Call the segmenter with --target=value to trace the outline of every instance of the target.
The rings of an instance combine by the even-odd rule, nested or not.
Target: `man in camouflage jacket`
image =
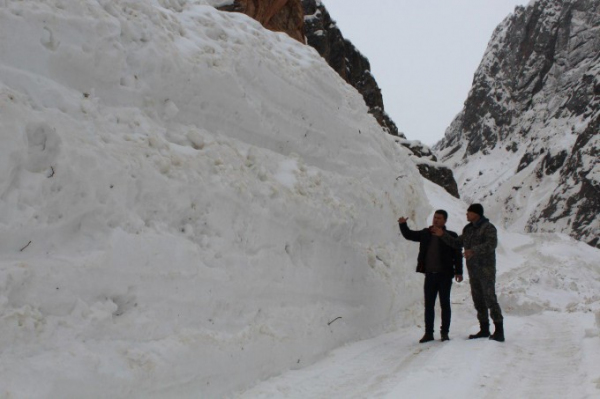
[[[476,334],[470,335],[468,339],[487,337],[500,342],[504,342],[503,316],[495,294],[496,262],[495,251],[497,244],[497,231],[495,227],[484,215],[483,205],[479,204],[472,204],[467,211],[467,219],[470,223],[464,227],[462,235],[455,238],[440,229],[433,229],[432,233],[438,236],[447,244],[456,248],[463,247],[469,276],[472,296],[481,330]],[[490,315],[495,325],[495,331],[490,337],[489,320]]]

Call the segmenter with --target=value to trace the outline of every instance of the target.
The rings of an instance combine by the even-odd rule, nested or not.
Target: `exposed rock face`
[[[571,227],[571,235],[585,239],[591,245],[600,248],[600,169],[597,164],[600,157],[600,116],[598,112],[595,118],[579,136],[565,165],[561,172],[559,184],[552,194],[545,207],[535,213],[532,218],[538,224],[530,230],[536,231],[543,229],[550,230],[555,225],[559,225],[565,222]],[[572,182],[579,182],[575,186]]]
[[[481,201],[503,214],[504,223],[533,232],[560,231],[600,248],[600,149],[600,3],[596,0],[537,0],[525,8],[520,6],[495,31],[481,64],[475,74],[473,85],[462,111],[447,130],[444,139],[434,147],[444,162],[455,169],[462,195],[474,201]]]
[[[439,163],[428,147],[417,141],[410,141],[400,132],[395,124],[385,112],[381,91],[375,79],[371,73],[369,61],[360,53],[350,41],[346,40],[326,9],[319,0],[302,0],[305,17],[305,33],[308,44],[315,48],[328,63],[340,76],[361,93],[371,113],[386,132],[399,138],[397,142],[410,150],[415,155],[414,160],[422,175],[429,180],[441,186],[454,196],[459,197],[456,182],[450,169]]]
[[[396,139],[397,143],[407,148],[412,152],[413,158],[412,158],[422,176],[444,188],[449,193],[459,199],[459,193],[457,184],[454,178],[452,170],[443,164],[439,162],[437,158],[433,153],[429,147],[418,141],[411,141],[400,137]]]
[[[398,128],[385,112],[381,91],[370,70],[370,63],[354,46],[350,41],[346,40],[326,9],[319,0],[302,0],[305,17],[305,33],[308,44],[316,49],[319,53],[339,75],[362,94],[371,113],[388,133],[399,136]]]
[[[304,29],[304,17],[301,0],[235,0],[233,4],[220,7],[220,10],[240,12],[245,14],[257,20],[266,28],[273,31],[284,32],[293,38],[305,44]]]
[[[235,0],[233,4],[220,7],[220,10],[242,12],[257,20],[268,29],[285,32],[294,38],[304,43],[306,38],[307,44],[315,48],[328,63],[342,78],[362,95],[370,112],[386,132],[399,138],[398,143],[409,149],[415,156],[414,160],[422,175],[429,180],[441,186],[454,196],[458,197],[457,185],[451,170],[437,161],[429,148],[417,141],[410,141],[400,132],[395,124],[385,112],[381,91],[375,79],[371,73],[369,61],[356,49],[352,43],[345,39],[326,9],[319,0]]]

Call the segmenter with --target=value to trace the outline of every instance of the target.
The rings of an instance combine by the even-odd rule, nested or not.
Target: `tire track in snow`
[[[582,388],[586,381],[588,372],[582,364],[582,340],[585,334],[581,319],[583,314],[567,314],[548,312],[524,318],[512,318],[507,330],[506,357],[497,352],[497,372],[491,379],[488,393],[485,397],[494,398],[499,397],[580,398],[587,397]]]
[[[239,399],[246,398],[353,398],[380,397],[397,384],[398,380],[410,375],[410,368],[420,369],[428,359],[436,353],[436,346],[443,344],[437,342],[426,345],[416,344],[414,328],[409,335],[405,331],[388,334],[369,340],[359,342],[333,351],[323,360],[307,368],[288,372],[280,376],[275,377],[244,393],[234,397]]]
[[[586,335],[586,325],[593,326],[593,315],[580,313],[569,314],[550,312],[527,317],[509,316],[505,319],[507,338],[505,344],[486,340],[467,340],[466,335],[475,327],[469,313],[461,310],[462,316],[453,322],[455,332],[450,342],[442,343],[438,341],[421,345],[417,343],[419,336],[413,327],[337,349],[320,362],[306,368],[288,372],[264,382],[234,398],[314,398],[356,398],[381,398],[392,399],[404,397],[436,398],[459,397],[474,397],[497,399],[510,397],[537,398],[586,398],[594,384],[586,384],[598,377],[583,359],[582,341]],[[597,351],[600,346],[600,339],[596,337],[587,342]]]

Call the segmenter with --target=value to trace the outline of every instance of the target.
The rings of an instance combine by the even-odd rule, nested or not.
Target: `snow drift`
[[[331,349],[349,341],[371,336],[402,320],[399,312],[420,297],[420,282],[413,269],[416,248],[398,240],[396,217],[405,215],[422,224],[430,211],[416,167],[407,157],[407,151],[382,132],[360,97],[311,49],[282,34],[269,32],[244,15],[218,12],[209,1],[8,1],[0,3],[0,328],[0,397],[220,397],[287,368],[309,364]]]

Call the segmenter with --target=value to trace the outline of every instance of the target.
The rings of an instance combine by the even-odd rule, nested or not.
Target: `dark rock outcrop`
[[[418,141],[412,141],[402,138],[398,138],[394,140],[399,144],[410,150],[413,156],[413,160],[422,176],[444,188],[448,193],[459,199],[459,193],[457,184],[454,178],[452,170],[440,163],[429,147]]]
[[[595,118],[579,136],[565,165],[562,169],[559,184],[543,208],[533,215],[532,220],[537,221],[539,226],[533,224],[529,231],[537,231],[544,227],[548,228],[565,220],[567,221],[573,236],[584,238],[588,244],[600,248],[600,220],[599,216],[600,206],[600,184],[598,180],[600,172],[598,161],[600,157],[600,113],[597,113]],[[573,186],[573,182],[580,183]]]
[[[305,44],[304,29],[304,17],[301,0],[235,0],[232,4],[223,6],[219,8],[220,10],[238,12],[243,13],[257,20],[266,28],[273,31],[281,32],[285,32],[291,37]]]
[[[561,231],[599,248],[600,222],[600,163],[598,155],[599,142],[600,92],[600,2],[593,0],[538,0],[525,7],[519,7],[495,31],[473,81],[473,85],[463,109],[447,130],[444,139],[434,146],[443,162],[456,169],[463,197],[485,202],[503,215],[505,225],[515,224],[530,232]]]
[[[396,125],[385,112],[381,90],[372,74],[368,59],[361,54],[350,41],[346,40],[326,9],[320,1],[312,0],[302,0],[305,16],[305,33],[308,44],[316,49],[319,53],[339,75],[362,95],[370,112],[386,132],[399,138],[397,142],[410,150],[415,156],[414,160],[423,177],[441,186],[454,196],[458,198],[458,190],[452,171],[448,168],[437,162],[430,149],[419,142],[406,140],[405,134],[399,132]]]
[[[305,17],[305,34],[309,45],[315,48],[334,70],[348,83],[359,91],[363,97],[371,113],[382,127],[391,135],[402,136],[395,124],[384,111],[383,99],[380,88],[370,71],[370,64],[367,58],[360,53],[351,42],[345,39],[334,21],[322,3],[316,0],[302,0]]]

